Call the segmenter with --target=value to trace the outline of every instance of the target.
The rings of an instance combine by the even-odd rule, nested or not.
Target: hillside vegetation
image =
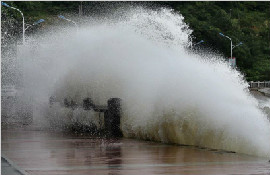
[[[161,2],[145,3],[141,2],[137,4],[147,5],[151,4],[155,6],[165,6],[173,9],[177,12],[181,13],[184,17],[185,22],[189,24],[190,28],[193,29],[193,33],[194,43],[202,40],[206,41],[200,46],[207,48],[223,53],[226,57],[230,57],[230,41],[219,35],[219,32],[231,37],[235,45],[241,42],[245,43],[233,50],[233,55],[237,60],[237,65],[239,69],[245,76],[248,81],[266,80],[270,80],[270,2],[239,2],[235,1],[233,2]],[[58,20],[56,15],[63,14],[73,14],[78,15],[80,2],[62,1],[32,1],[28,2],[10,1],[7,3],[23,11],[27,22],[32,23],[42,17],[47,22],[28,31],[34,33],[37,28],[45,27],[53,24]],[[16,36],[20,35],[21,17],[19,13],[6,7],[2,6],[2,31],[2,48],[4,38],[9,44],[15,41]],[[106,4],[115,4],[105,10],[112,11],[119,5],[127,3],[128,2],[82,2],[83,6],[83,15],[88,16],[100,14],[104,12],[104,8],[93,11],[98,6]]]

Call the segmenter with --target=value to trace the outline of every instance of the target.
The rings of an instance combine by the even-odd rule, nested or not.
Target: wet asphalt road
[[[200,149],[188,146],[169,145],[146,141],[141,141],[133,139],[105,139],[84,135],[76,135],[43,131],[39,131],[29,128],[6,128],[2,130],[2,155],[9,158],[15,166],[20,168],[25,174],[36,175],[131,175],[136,175],[140,174],[144,175],[161,174],[167,175],[178,174],[193,174],[191,175],[201,174],[270,174],[270,164],[267,159],[232,153],[227,153],[216,150],[212,150]],[[1,175],[6,175],[3,171]],[[2,170],[4,165],[2,163]]]

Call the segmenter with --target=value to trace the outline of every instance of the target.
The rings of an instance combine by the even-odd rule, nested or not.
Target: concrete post
[[[105,113],[104,120],[106,130],[112,135],[116,137],[121,137],[123,136],[122,132],[120,128],[121,110],[121,99],[119,98],[112,98],[110,99],[109,99],[107,103],[108,103],[108,109]]]

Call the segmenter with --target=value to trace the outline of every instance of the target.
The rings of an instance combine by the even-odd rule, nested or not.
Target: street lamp
[[[233,45],[232,40],[231,38],[225,35],[220,32],[219,35],[222,35],[220,36],[228,38],[231,42],[231,60],[232,58],[232,51],[234,48],[239,46],[243,44],[241,41],[239,44],[235,45]]]
[[[193,45],[193,47],[200,44],[204,42],[204,40],[202,40],[198,42]]]
[[[44,19],[39,19],[39,20],[35,22],[31,25],[32,24],[26,24],[27,26],[25,30],[25,31],[30,27],[34,26],[41,23],[45,21]]]
[[[78,32],[78,27],[77,23],[71,20],[66,18],[62,15],[59,15],[58,17],[69,22],[72,22],[76,27],[76,28]]]
[[[24,16],[22,12],[18,9],[7,4],[8,3],[2,2],[1,1],[1,5],[5,6],[9,8],[14,9],[20,12],[21,15],[23,20],[23,46],[25,43],[25,29]]]
[[[233,45],[233,50],[236,46],[237,47],[243,44],[241,41],[240,43],[234,46]]]

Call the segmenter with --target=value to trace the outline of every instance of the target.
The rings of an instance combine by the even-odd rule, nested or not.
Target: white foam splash
[[[184,22],[182,16],[167,9],[161,9],[156,11],[139,8],[135,8],[122,13],[124,14],[120,19],[107,20],[86,24],[77,33],[73,29],[55,33],[51,35],[44,36],[42,40],[46,41],[47,45],[41,44],[35,48],[31,44],[27,46],[20,58],[23,62],[24,83],[26,91],[34,97],[37,109],[44,107],[51,95],[56,95],[59,100],[69,97],[80,103],[84,97],[91,97],[97,104],[106,104],[106,100],[112,97],[120,97],[123,101],[123,108],[122,129],[126,137],[133,137],[173,143],[193,145],[221,149],[262,156],[270,156],[270,125],[265,114],[258,108],[258,102],[248,94],[247,85],[240,73],[232,69],[224,62],[222,57],[210,53],[203,57],[197,54],[193,54],[186,49],[190,44],[189,36],[192,32]]]

